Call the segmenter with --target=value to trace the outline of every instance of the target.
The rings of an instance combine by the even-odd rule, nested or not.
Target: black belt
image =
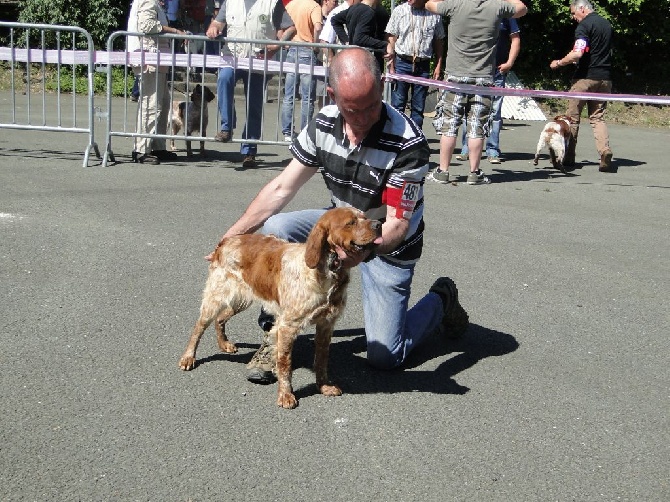
[[[412,56],[405,55],[396,53],[396,56],[404,61],[411,63],[420,63],[427,62],[431,60],[431,58],[423,57],[417,57],[415,58]]]

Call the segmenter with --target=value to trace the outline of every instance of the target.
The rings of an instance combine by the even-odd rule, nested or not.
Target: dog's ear
[[[323,252],[327,245],[327,241],[328,235],[327,226],[323,221],[319,221],[309,234],[306,244],[305,261],[308,268],[313,269],[317,268],[321,259]]]
[[[181,113],[184,114],[187,104],[185,101],[182,101],[178,103],[178,108]]]
[[[207,102],[211,102],[215,97],[214,93],[208,88],[210,87],[204,87],[204,93],[205,101]]]
[[[195,97],[202,97],[202,88],[201,84],[197,84],[193,89],[192,94],[191,92],[191,97],[192,101]]]

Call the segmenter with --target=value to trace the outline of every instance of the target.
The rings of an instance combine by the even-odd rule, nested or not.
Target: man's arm
[[[390,73],[395,73],[395,58],[394,60],[395,52],[395,46],[397,39],[397,35],[387,34],[388,45],[387,48],[387,53],[388,57],[387,70]]]
[[[342,11],[332,17],[331,21],[331,25],[341,43],[347,45],[349,41],[347,33],[344,27],[348,10],[349,9]]]
[[[572,64],[577,64],[585,52],[588,51],[588,42],[585,38],[577,37],[574,43],[572,50],[562,58],[558,60],[553,60],[550,64],[550,68],[554,70],[558,69],[559,67],[566,66]]]
[[[221,35],[223,32],[225,27],[225,23],[216,20],[212,20],[206,32],[207,37],[214,39]]]
[[[515,14],[511,17],[515,18],[519,18],[523,16],[527,13],[527,8],[525,4],[520,0],[505,0],[510,4],[515,7]]]
[[[498,68],[501,73],[508,73],[513,66],[520,51],[520,37],[519,33],[514,33],[510,35],[510,48],[509,52],[508,59],[505,63],[500,64]]]
[[[409,228],[409,221],[403,218],[396,217],[397,211],[396,207],[387,206],[387,213],[386,220],[382,225],[382,233],[383,243],[376,248],[376,252],[379,254],[384,254],[394,250],[403,242],[407,235]]]
[[[304,165],[294,158],[280,174],[265,185],[250,204],[240,218],[230,228],[224,235],[223,238],[234,235],[252,233],[259,229],[269,217],[279,213],[293,198],[302,186],[318,171],[314,168]]]
[[[562,58],[558,60],[553,60],[550,64],[550,68],[554,70],[558,69],[560,67],[566,66],[572,64],[577,64],[581,57],[582,57],[583,53],[582,51],[573,50]]]
[[[436,59],[435,65],[432,78],[435,80],[439,80],[441,75],[444,58],[444,39],[435,37],[433,40],[433,49]]]
[[[377,24],[375,17],[375,11],[372,9],[363,9],[358,12],[359,18],[357,21],[357,28],[354,33],[350,33],[350,45],[356,45],[369,48],[384,50],[388,53],[388,42],[385,40],[381,40],[376,38],[375,28]]]
[[[390,252],[397,248],[404,240],[409,229],[409,221],[402,218],[396,218],[396,208],[387,205],[387,213],[386,220],[382,225],[382,242],[374,249],[374,253],[379,254],[385,254]],[[370,249],[366,249],[358,253],[348,252],[341,247],[337,247],[337,252],[344,268],[351,268],[356,266],[367,259],[371,253]]]

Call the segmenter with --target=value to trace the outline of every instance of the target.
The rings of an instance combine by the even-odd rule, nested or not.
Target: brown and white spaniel
[[[538,142],[533,164],[538,165],[539,154],[545,146],[549,149],[552,164],[554,168],[564,172],[563,162],[571,133],[570,127],[572,123],[570,117],[563,115],[558,115],[544,126]]]
[[[206,137],[206,133],[208,122],[208,103],[215,99],[215,95],[208,87],[197,84],[190,95],[190,101],[173,101],[170,119],[170,127],[172,135],[177,135],[184,126],[187,138],[196,134],[202,137]],[[186,139],[187,157],[193,156],[191,141]],[[204,141],[200,141],[200,148],[199,153],[203,158],[205,155]],[[174,139],[170,139],[170,145],[172,152],[177,150]]]
[[[325,212],[309,235],[306,243],[290,243],[276,237],[258,234],[248,234],[224,238],[214,251],[200,309],[200,314],[178,366],[183,370],[192,370],[196,364],[196,349],[203,333],[214,320],[219,348],[224,352],[233,353],[238,349],[226,336],[225,325],[230,318],[249,307],[255,300],[260,302],[265,310],[275,316],[275,322],[270,335],[276,349],[278,388],[277,404],[284,408],[295,408],[298,403],[292,389],[292,349],[298,333],[309,325],[316,325],[314,368],[317,386],[322,394],[329,396],[341,396],[341,389],[329,382],[327,372],[329,347],[335,323],[345,306],[349,272],[348,268],[342,267],[336,248],[354,255],[381,243],[381,225],[379,221],[367,219],[363,213],[353,208],[335,208]]]

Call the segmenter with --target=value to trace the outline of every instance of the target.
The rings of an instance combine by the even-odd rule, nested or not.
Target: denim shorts
[[[436,113],[433,124],[437,133],[446,136],[457,136],[460,127],[464,119],[467,119],[467,136],[471,138],[482,138],[488,135],[490,127],[490,115],[492,96],[464,94],[444,89],[436,106]],[[491,79],[482,78],[451,77],[446,80],[450,82],[482,86],[488,86],[492,85]]]

